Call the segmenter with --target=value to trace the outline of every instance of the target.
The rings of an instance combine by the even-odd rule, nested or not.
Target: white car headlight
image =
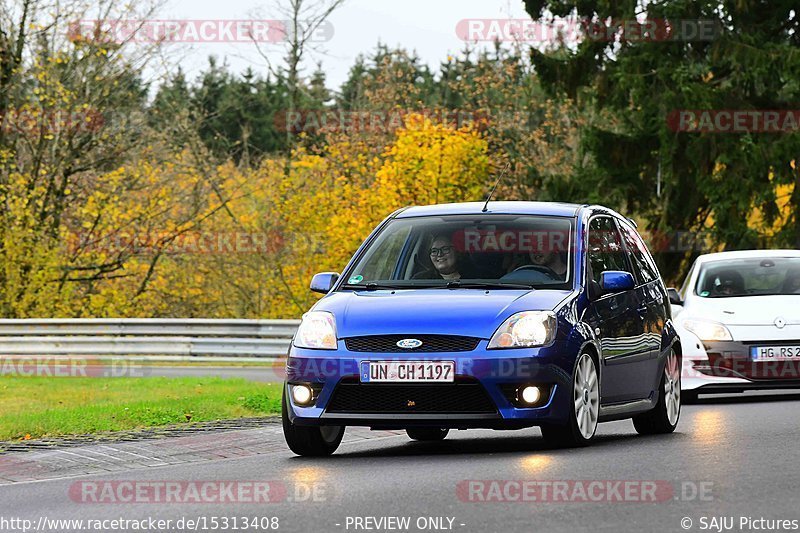
[[[695,319],[685,319],[682,323],[685,328],[696,335],[701,341],[732,341],[733,339],[731,334],[727,327],[721,323],[712,321]]]
[[[294,346],[301,348],[322,349],[335,350],[337,347],[337,340],[335,319],[332,313],[323,311],[313,311],[305,314],[303,317],[294,339]]]
[[[532,347],[548,345],[554,340],[557,327],[556,315],[550,311],[525,311],[513,315],[504,322],[493,335],[488,345],[489,349]]]

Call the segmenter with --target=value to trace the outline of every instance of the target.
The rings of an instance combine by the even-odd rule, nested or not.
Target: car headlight
[[[549,311],[525,311],[513,315],[504,322],[493,335],[488,345],[488,349],[532,347],[548,345],[554,340],[557,327],[557,322],[555,314]]]
[[[701,341],[732,341],[733,339],[731,334],[727,327],[721,323],[707,320],[689,319],[685,319],[682,323],[685,328],[696,335]]]
[[[305,314],[303,317],[294,339],[294,346],[301,348],[322,349],[335,350],[337,347],[337,337],[336,332],[335,319],[332,313],[323,311],[313,311]]]

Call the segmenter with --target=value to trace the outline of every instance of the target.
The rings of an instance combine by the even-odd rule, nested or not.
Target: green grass
[[[276,414],[280,412],[281,383],[256,383],[242,379],[206,378],[163,378],[23,377],[0,376],[0,440],[76,435],[151,427],[192,422]]]
[[[182,360],[170,361],[154,361],[129,359],[123,356],[113,358],[105,358],[101,357],[88,359],[93,364],[104,364],[111,365],[116,364],[124,366],[129,365],[134,368],[143,367],[216,367],[235,368],[258,367],[282,369],[285,365],[285,361],[281,360],[247,361],[233,361],[219,362],[198,360],[186,361]]]

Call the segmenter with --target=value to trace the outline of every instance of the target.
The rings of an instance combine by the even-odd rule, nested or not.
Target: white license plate
[[[455,366],[454,361],[365,361],[361,363],[360,382],[365,383],[416,382],[443,382],[447,383],[454,382]]]
[[[800,345],[787,345],[783,346],[751,347],[751,355],[753,360],[758,361],[794,360],[800,361]]]

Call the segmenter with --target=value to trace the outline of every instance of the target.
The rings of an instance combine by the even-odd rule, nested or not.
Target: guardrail
[[[0,356],[73,356],[77,357],[104,356],[166,356],[183,359],[197,357],[278,358],[286,355],[291,339],[299,324],[299,320],[196,319],[195,319],[0,319]]]

